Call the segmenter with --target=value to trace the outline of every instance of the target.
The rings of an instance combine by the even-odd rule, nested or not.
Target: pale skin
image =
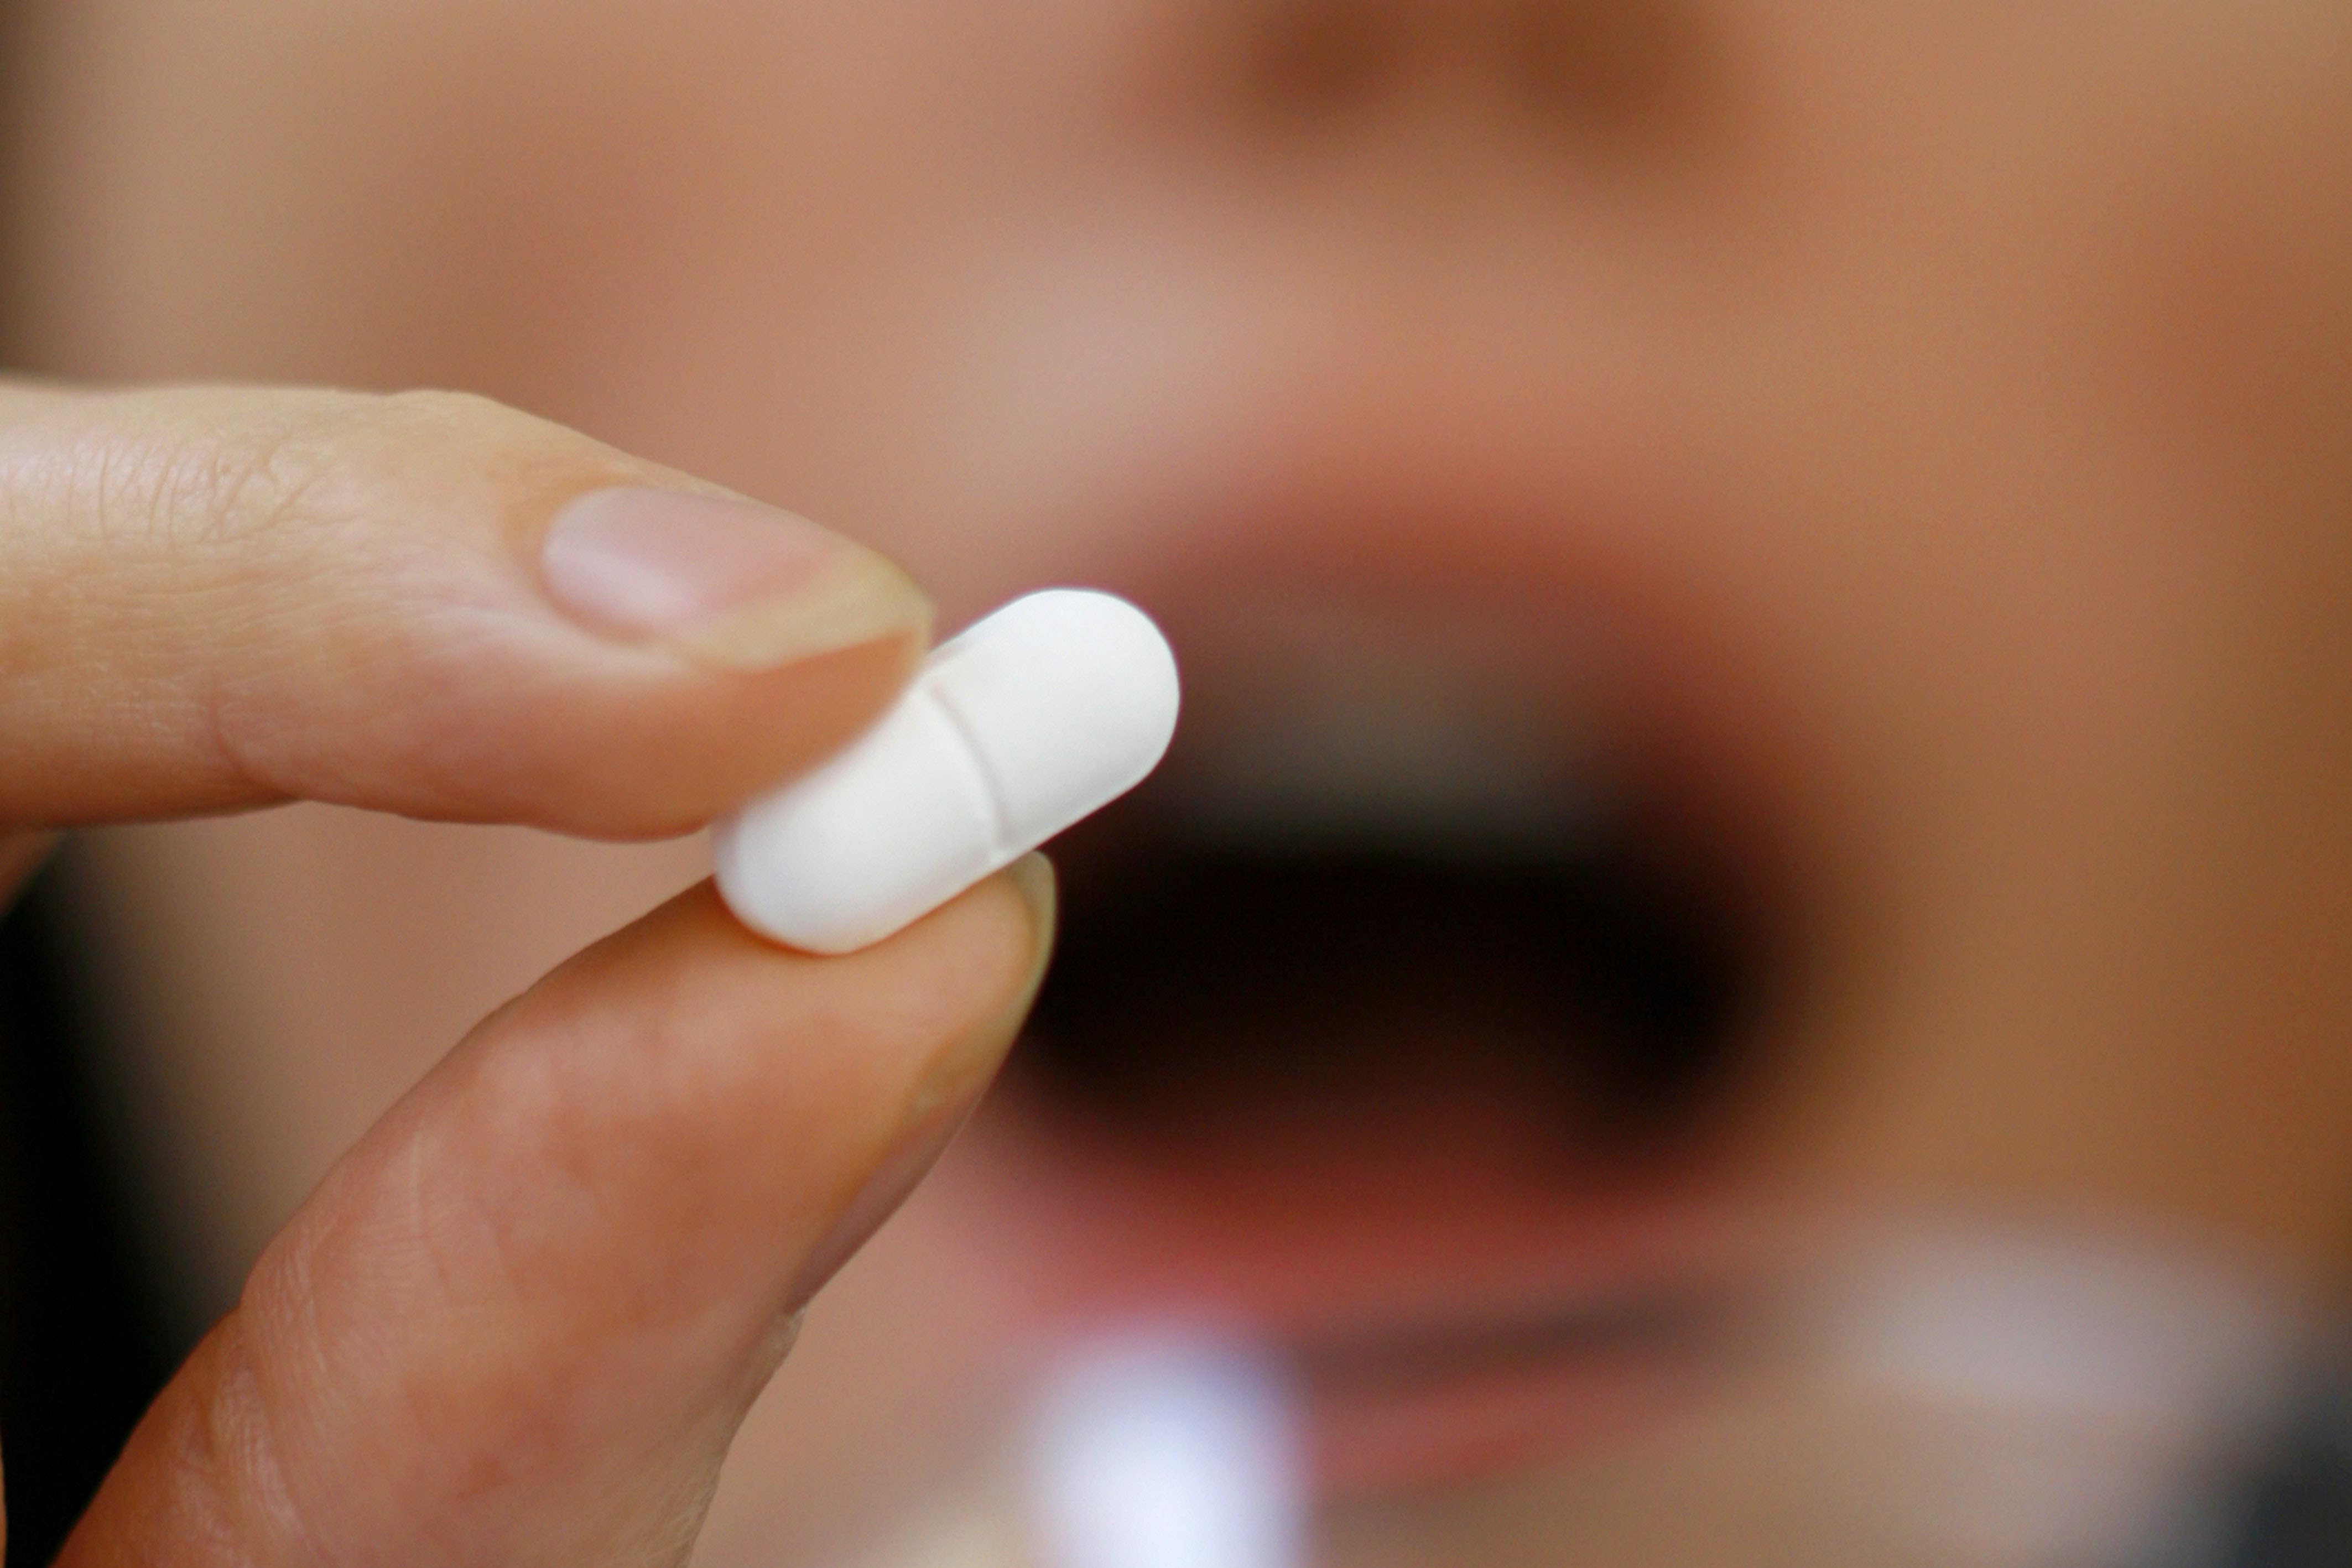
[[[1606,58],[1586,5],[790,5],[58,4],[33,6],[16,328],[27,361],[73,376],[473,386],[840,527],[909,564],[956,622],[1039,580],[1160,590],[1181,614],[1275,560],[1339,593],[1409,581],[1425,559],[1570,559],[1651,583],[1719,644],[1694,677],[1753,724],[1820,888],[1802,925],[1820,977],[1730,1168],[1740,1190],[2140,1221],[2196,1234],[2315,1300],[2342,1300],[2352,1194],[2352,559],[2344,548],[2352,400],[2352,12],[2320,0],[1822,5],[1743,0],[1605,8],[1693,24],[1706,49],[1670,59],[1666,139],[1579,119],[1576,69],[1539,78],[1501,40],[1549,17]],[[182,1110],[183,1171],[235,1170],[198,1199],[206,1258],[232,1280],[327,1158],[447,1036],[387,1028],[341,1078],[291,1009],[241,1009],[313,955],[350,998],[404,997],[423,972],[434,1019],[488,1004],[571,934],[567,904],[508,883],[604,877],[607,851],[511,848],[528,875],[465,880],[478,841],[312,819],[239,825],[146,865],[158,948],[208,956],[187,997],[230,1086]],[[658,703],[667,745],[707,744],[694,799],[572,798],[550,781],[644,740],[625,703],[537,729],[498,706],[414,710],[451,747],[543,740],[545,774],[435,768],[436,787],[509,791],[446,802],[382,756],[382,727],[309,727],[332,747],[243,777],[151,715],[202,713],[168,680],[95,759],[63,757],[65,695],[0,715],[46,739],[27,827],[303,795],[614,836],[682,830],[881,701],[906,649],[872,651],[854,693],[782,670],[729,688],[780,722]],[[921,1306],[950,1291],[1015,1328],[1061,1311],[1072,1251],[1006,1196],[1060,1171],[986,1115],[870,1264],[760,1411],[712,1533],[746,1554],[894,1466],[949,1367]],[[358,907],[450,873],[398,954],[285,920],[220,934],[182,910],[190,885],[268,891],[272,851],[354,871]],[[43,527],[8,545],[9,647],[70,677],[123,635],[99,599],[41,591],[68,570]],[[928,942],[998,954],[992,976],[944,1012],[989,1013],[1034,956],[1001,889],[860,962],[933,974]],[[644,471],[600,448],[465,404],[458,483],[508,439],[594,455],[554,488]],[[459,537],[525,581],[551,491]],[[1369,75],[1279,68],[1320,19],[1374,44]],[[807,972],[676,909],[656,929],[709,943],[789,989]],[[252,412],[189,393],[172,416],[199,452]],[[154,417],[25,395],[36,454],[45,421]],[[644,886],[688,879],[692,850],[656,851]],[[766,1143],[737,1148],[743,1179],[779,1180]],[[1242,563],[1203,585],[1182,575],[1200,556]],[[441,511],[383,509],[437,541]]]
[[[897,1199],[979,1094],[1017,1030],[1051,943],[1051,873],[1033,860],[858,956],[818,963],[750,937],[701,887],[582,955],[473,1032],[338,1166],[253,1270],[241,1297],[152,1409],[66,1552],[65,1561],[650,1562],[674,1556],[696,1531],[734,1427],[790,1345],[805,1301]],[[239,810],[303,796],[459,820],[520,821],[602,835],[673,832],[838,743],[893,696],[924,639],[927,606],[910,591],[898,631],[784,664],[736,657],[744,613],[718,644],[603,640],[544,601],[531,563],[551,512],[572,496],[616,485],[679,488],[681,478],[478,400],[194,392],[99,398],[16,388],[6,392],[8,754],[0,816],[46,825]],[[684,750],[698,764],[683,771],[613,762]],[[450,655],[462,659],[467,698],[446,700]]]

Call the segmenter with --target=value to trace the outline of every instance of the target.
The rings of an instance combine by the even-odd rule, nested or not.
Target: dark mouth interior
[[[1706,863],[1627,818],[1539,850],[1433,843],[1412,833],[1234,836],[1188,829],[1179,803],[1148,788],[1055,846],[1065,896],[1061,946],[1013,1073],[1014,1083],[1147,1137],[1215,1135],[1359,1102],[1425,1103],[1476,1082],[1486,1096],[1556,1121],[1563,1147],[1621,1160],[1682,1141],[1738,1078],[1764,977],[1754,918]]]

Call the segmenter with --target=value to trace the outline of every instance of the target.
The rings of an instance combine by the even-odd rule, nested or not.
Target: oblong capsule
[[[844,954],[882,940],[1139,784],[1158,765],[1172,737],[1181,699],[1176,664],[1165,640],[1143,612],[1109,593],[1067,589],[1035,592],[1004,606],[935,650],[897,704],[856,741],[808,774],[740,810],[714,830],[716,883],[727,904],[745,925],[784,945],[819,954]]]

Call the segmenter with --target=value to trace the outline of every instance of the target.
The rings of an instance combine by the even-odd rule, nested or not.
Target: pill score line
[[[997,865],[1008,864],[1026,850],[1008,850],[1010,835],[1003,788],[987,765],[972,726],[937,685],[926,684],[910,692],[911,700],[927,703],[956,737],[961,757],[969,763],[975,799],[981,806],[987,829],[989,857]]]
[[[1145,613],[1115,595],[1063,588],[1032,594],[1001,608],[934,652],[895,706],[854,743],[809,774],[744,807],[715,828],[714,858],[719,894],[746,925],[784,945],[820,954],[844,954],[882,940],[1139,784],[1158,765],[1172,737],[1181,702],[1177,665],[1165,640]]]

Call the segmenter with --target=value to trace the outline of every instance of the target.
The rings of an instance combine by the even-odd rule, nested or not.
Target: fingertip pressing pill
[[[862,737],[809,774],[741,809],[715,829],[716,881],[723,900],[744,925],[786,946],[819,954],[845,954],[884,939],[1134,787],[1156,767],[1172,737],[1180,702],[1176,665],[1164,637],[1142,611],[1108,593],[1051,589],[1011,602],[935,650],[897,704]]]

